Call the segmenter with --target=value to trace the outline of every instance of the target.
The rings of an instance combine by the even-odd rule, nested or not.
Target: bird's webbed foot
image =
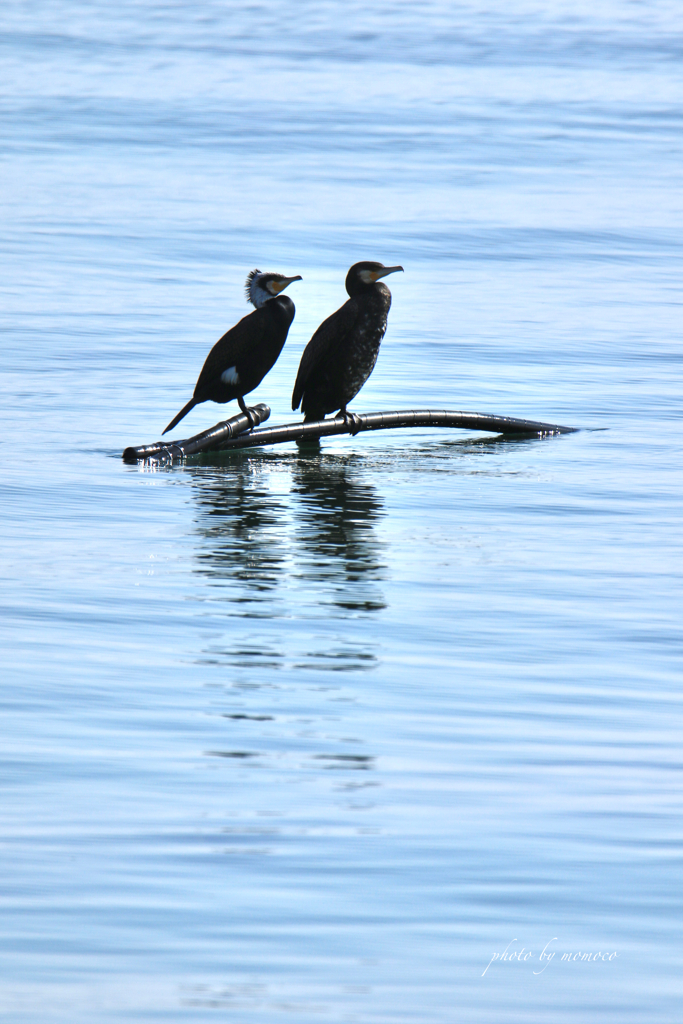
[[[237,400],[242,413],[247,417],[250,425],[247,431],[251,431],[259,425],[260,421],[250,409],[246,405],[243,398],[240,396]]]
[[[343,407],[334,419],[342,418],[352,436],[354,436],[361,430],[362,422],[359,416]]]

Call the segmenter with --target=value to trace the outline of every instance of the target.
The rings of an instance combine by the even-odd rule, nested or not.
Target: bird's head
[[[386,267],[380,263],[367,261],[354,264],[348,272],[346,279],[346,290],[349,295],[355,295],[371,290],[373,285],[382,278],[398,271],[404,271],[401,266]]]
[[[301,280],[301,276],[288,277],[275,273],[263,273],[256,268],[248,275],[245,286],[247,301],[252,303],[257,308],[263,306],[266,302],[275,297],[294,281]]]

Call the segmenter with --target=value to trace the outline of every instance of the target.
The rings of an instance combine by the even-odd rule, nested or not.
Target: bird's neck
[[[250,300],[256,309],[261,308],[269,301],[276,297],[264,289],[259,288],[258,286],[254,287],[252,286],[250,294]]]
[[[390,293],[388,288],[383,282],[379,281],[374,283],[366,284],[359,282],[354,282],[352,289],[347,289],[349,296],[353,298],[372,296],[382,296]]]

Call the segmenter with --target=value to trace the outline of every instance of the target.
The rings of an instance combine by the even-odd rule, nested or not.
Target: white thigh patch
[[[239,382],[239,377],[235,365],[225,370],[221,375],[221,380],[224,384],[236,386]]]

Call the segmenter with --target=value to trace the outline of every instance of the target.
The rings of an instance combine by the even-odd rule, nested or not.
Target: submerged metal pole
[[[321,437],[384,429],[428,426],[480,430],[503,434],[549,436],[576,432],[576,428],[523,419],[472,412],[445,410],[414,410],[355,415],[355,424],[349,425],[341,418],[299,423],[245,432],[249,425],[246,416],[235,417],[186,441],[125,449],[124,459],[130,462],[147,459],[167,462],[209,449],[222,451],[264,446],[290,441],[313,440]],[[249,410],[261,414],[261,422],[271,413],[268,407],[261,405]],[[239,431],[227,427],[239,420]],[[259,410],[268,410],[264,416]]]
[[[575,432],[578,428],[569,427],[528,420],[472,412],[441,410],[416,410],[365,414],[355,415],[355,425],[348,425],[342,418],[322,420],[257,430],[221,444],[220,450],[228,450],[280,443],[284,441],[313,439],[324,436],[392,428],[428,426],[482,430],[505,434],[552,435]]]
[[[233,438],[268,419],[271,413],[270,407],[263,403],[249,408],[251,419],[242,412],[188,439],[177,441],[160,441],[150,445],[126,448],[122,456],[123,460],[130,463],[145,460],[161,462],[171,462],[175,459],[184,457],[218,446],[225,440]]]

